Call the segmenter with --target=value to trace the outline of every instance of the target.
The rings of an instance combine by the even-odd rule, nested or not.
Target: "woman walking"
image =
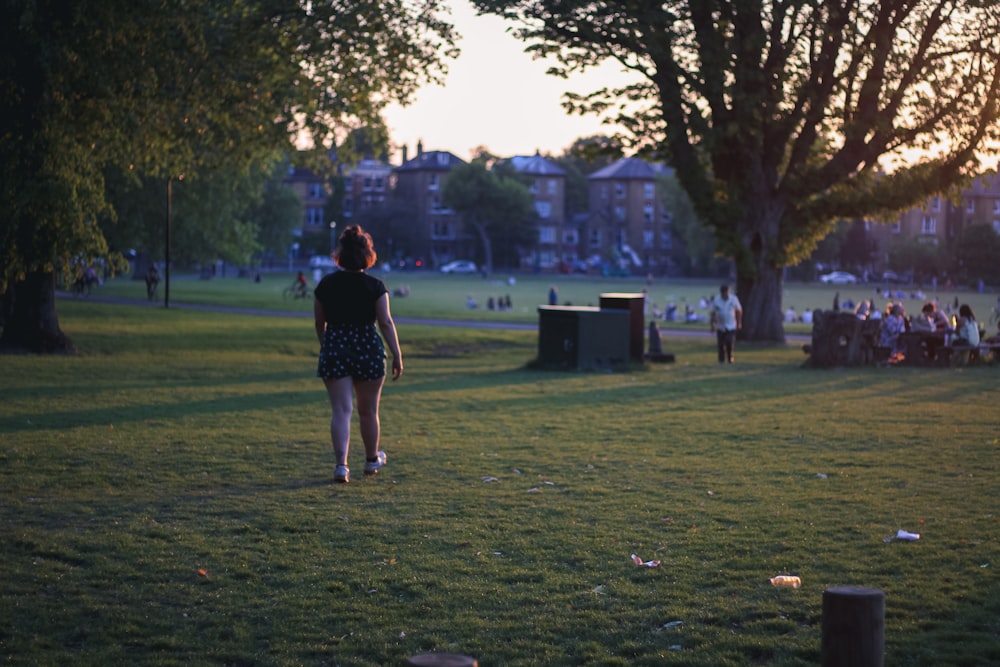
[[[386,373],[384,348],[387,344],[392,356],[393,381],[401,376],[403,368],[396,328],[390,313],[388,290],[382,281],[365,273],[377,260],[371,236],[359,226],[349,226],[340,235],[334,259],[341,270],[325,276],[315,288],[314,315],[316,333],[321,346],[317,374],[325,383],[331,407],[330,433],[336,462],[334,482],[349,483],[348,455],[353,404],[355,396],[366,457],[363,473],[374,476],[386,464],[386,457],[379,447],[380,431],[379,404]]]

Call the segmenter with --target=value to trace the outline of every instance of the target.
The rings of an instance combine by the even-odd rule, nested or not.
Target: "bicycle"
[[[286,300],[308,299],[310,295],[306,286],[300,284],[297,284],[287,287],[283,291],[283,299]]]

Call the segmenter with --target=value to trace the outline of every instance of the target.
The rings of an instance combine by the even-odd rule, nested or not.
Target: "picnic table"
[[[903,363],[907,365],[922,366],[946,366],[950,363],[951,350],[947,343],[946,334],[942,332],[911,331],[900,333],[899,344],[904,356]]]

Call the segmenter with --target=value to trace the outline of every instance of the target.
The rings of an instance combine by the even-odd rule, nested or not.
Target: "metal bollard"
[[[831,587],[824,591],[822,611],[821,667],[883,667],[884,661],[885,598],[883,592],[877,589],[858,587]]]

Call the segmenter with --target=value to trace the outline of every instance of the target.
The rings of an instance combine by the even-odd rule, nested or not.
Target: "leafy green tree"
[[[305,3],[298,0],[193,0],[180,6],[158,0],[10,0],[0,5],[0,154],[0,282],[6,315],[0,346],[41,351],[70,351],[72,344],[59,327],[55,306],[56,271],[70,274],[84,262],[98,257],[120,265],[96,220],[110,214],[103,177],[109,168],[172,181],[182,176],[194,183],[199,172],[273,164],[302,136],[310,137],[318,148],[335,144],[337,138],[353,127],[381,128],[380,111],[391,101],[407,102],[423,82],[440,79],[445,59],[455,54],[452,27],[438,18],[440,0],[349,0],[333,3]],[[223,234],[230,241],[246,238],[248,230],[242,227]]]
[[[854,221],[846,224],[847,229],[846,234],[841,245],[839,254],[841,265],[861,272],[871,269],[878,245],[868,234],[864,221]]]
[[[635,75],[634,84],[566,98],[570,112],[597,113],[624,126],[627,147],[673,165],[701,220],[714,234],[719,252],[735,261],[738,294],[744,306],[744,338],[763,341],[784,341],[781,300],[783,269],[806,257],[839,219],[884,218],[965,181],[977,171],[976,152],[996,136],[1000,85],[1000,4],[978,0],[667,0],[663,2],[619,2],[584,0],[473,0],[479,10],[517,20],[533,54],[559,58],[562,73],[614,59]],[[935,156],[909,166],[893,163],[906,149],[943,146]],[[882,163],[892,168],[889,174],[879,172]]]
[[[494,264],[493,249],[494,241],[503,237],[507,242],[522,245],[537,243],[536,215],[530,189],[514,176],[489,171],[484,161],[474,161],[456,166],[451,169],[442,191],[442,199],[460,218],[476,232],[482,244],[484,269],[487,274],[492,273]]]
[[[407,257],[424,256],[429,250],[422,245],[424,241],[417,233],[413,224],[412,203],[391,197],[385,202],[356,211],[350,224],[359,224],[373,236],[380,262],[384,261],[399,260]]]
[[[282,161],[273,170],[264,185],[264,189],[259,204],[250,207],[247,216],[257,229],[257,242],[267,256],[284,256],[293,238],[293,232],[299,225],[302,218],[302,201],[294,191],[283,182],[288,170],[287,162]]]
[[[681,267],[684,275],[715,275],[720,271],[722,262],[716,257],[716,246],[714,236],[700,221],[687,194],[674,173],[661,175],[657,179],[657,189],[665,208],[671,215],[671,231],[677,240],[675,244],[677,252],[674,257]]]
[[[204,172],[195,178],[179,181],[173,185],[173,207],[174,227],[172,260],[182,266],[211,263],[217,259],[243,266],[249,265],[252,257],[265,248],[281,254],[291,241],[293,228],[301,218],[301,201],[282,181],[287,167],[280,163],[269,174],[255,167],[246,172]],[[113,173],[107,177],[107,199],[116,214],[114,220],[103,220],[104,234],[112,249],[141,248],[155,261],[164,260],[164,216],[166,181],[160,178],[132,179]]]
[[[888,250],[888,267],[901,275],[908,273],[912,275],[914,280],[919,283],[928,281],[935,276],[941,274],[946,267],[945,255],[937,244],[931,243],[915,238],[910,238],[898,242],[891,245]]]
[[[971,285],[981,280],[991,284],[1000,284],[1000,235],[988,224],[976,224],[965,227],[956,239],[952,248],[956,272],[959,277]]]

